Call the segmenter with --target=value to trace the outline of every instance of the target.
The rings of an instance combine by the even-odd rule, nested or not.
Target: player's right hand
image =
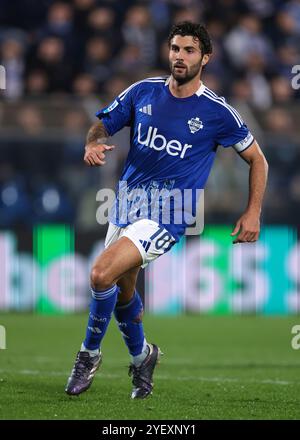
[[[105,164],[105,152],[113,150],[115,147],[114,145],[98,144],[88,144],[85,146],[85,150],[84,161],[87,165],[92,166],[101,166]]]

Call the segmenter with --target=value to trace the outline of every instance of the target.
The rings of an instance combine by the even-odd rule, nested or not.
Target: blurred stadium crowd
[[[86,133],[94,118],[95,111],[109,102],[131,83],[142,78],[168,73],[168,50],[166,39],[172,23],[184,20],[204,22],[213,40],[213,56],[205,71],[204,83],[227,100],[239,110],[261,145],[270,164],[270,175],[263,220],[270,223],[296,223],[300,216],[300,126],[300,90],[292,86],[292,67],[300,64],[300,0],[146,0],[142,1],[122,0],[73,0],[67,1],[45,0],[0,0],[0,64],[6,68],[6,89],[0,92],[0,227],[11,227],[23,224],[31,225],[37,222],[69,222],[84,230],[94,230],[97,226],[95,215],[97,204],[95,194],[102,187],[113,187],[121,169],[128,147],[128,131],[118,133],[114,142],[119,146],[109,157],[106,167],[94,169],[86,167],[83,162],[83,149]],[[248,178],[245,172],[247,167],[234,152],[220,151],[207,187],[205,202],[206,221],[221,222],[233,221],[247,201]]]

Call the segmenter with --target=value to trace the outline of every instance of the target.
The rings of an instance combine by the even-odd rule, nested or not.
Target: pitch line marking
[[[251,378],[247,379],[232,378],[220,377],[213,377],[191,376],[181,376],[175,377],[167,375],[158,375],[158,373],[155,377],[160,380],[190,381],[208,382],[225,383],[254,383],[261,384],[284,385],[299,385],[300,383],[296,381],[264,379],[255,379]],[[13,373],[23,375],[33,375],[31,376],[40,375],[41,377],[50,376],[68,376],[69,372],[65,372],[53,371],[51,372],[35,370],[29,370],[25,369],[21,370],[10,370],[0,369],[0,374],[7,373]],[[113,379],[119,379],[126,376],[118,374],[114,374],[100,373],[96,378]]]

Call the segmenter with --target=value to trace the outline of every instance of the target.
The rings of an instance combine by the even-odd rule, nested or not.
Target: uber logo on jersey
[[[144,140],[142,140],[142,135],[141,133],[142,125],[140,122],[138,125],[138,141],[141,145],[145,145],[150,148],[152,148],[157,151],[160,151],[165,149],[168,154],[172,156],[176,156],[180,155],[180,158],[183,159],[188,149],[192,148],[192,145],[188,144],[183,144],[179,141],[175,139],[168,140],[162,135],[157,133],[158,129],[155,127],[149,126],[146,134],[145,135]]]

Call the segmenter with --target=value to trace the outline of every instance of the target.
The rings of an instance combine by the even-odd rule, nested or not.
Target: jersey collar
[[[203,93],[205,89],[205,86],[202,81],[201,84],[199,88],[196,92],[197,97],[198,96],[202,95],[202,93]]]
[[[201,80],[201,84],[199,88],[195,93],[198,97],[202,95],[204,91],[206,86],[204,85],[202,81]],[[171,76],[170,76],[166,79],[165,84],[165,86],[169,86],[169,81],[170,83]]]

